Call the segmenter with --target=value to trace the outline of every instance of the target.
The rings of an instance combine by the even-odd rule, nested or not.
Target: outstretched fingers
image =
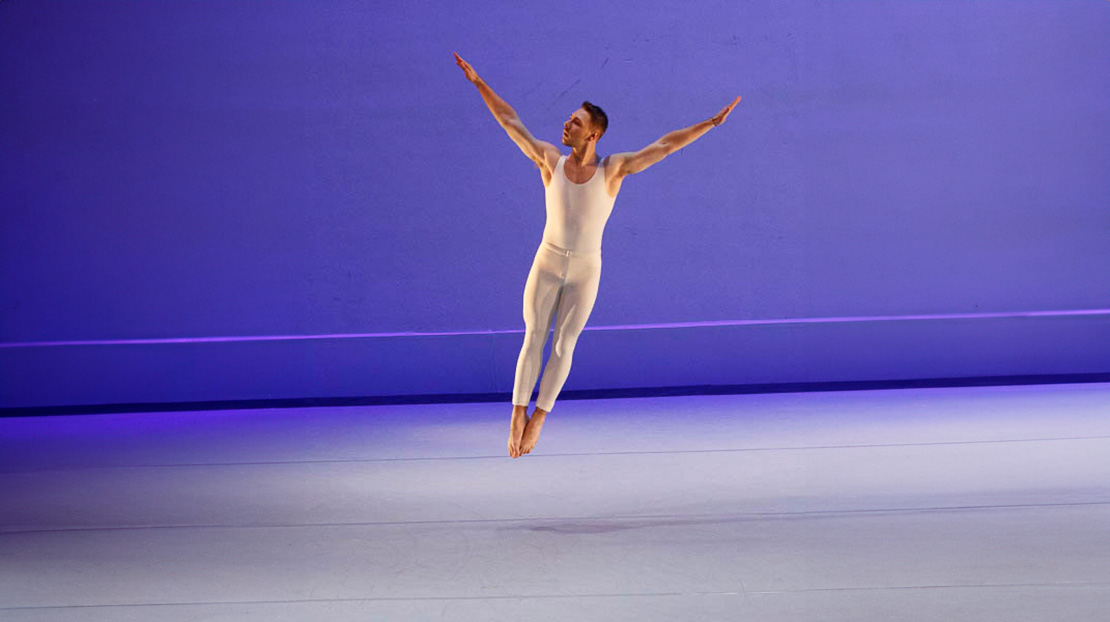
[[[736,105],[741,101],[741,97],[737,96],[732,102],[721,110],[713,119],[715,124],[719,125],[723,123]]]
[[[476,73],[472,66],[460,57],[457,53],[453,53],[457,64],[464,72],[467,79],[472,82],[476,79]]]

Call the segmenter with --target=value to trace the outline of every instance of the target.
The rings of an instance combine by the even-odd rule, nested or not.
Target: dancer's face
[[[562,143],[568,146],[577,147],[591,140],[597,140],[599,132],[594,128],[587,111],[583,108],[578,108],[568,119],[564,124],[564,131],[562,137]]]

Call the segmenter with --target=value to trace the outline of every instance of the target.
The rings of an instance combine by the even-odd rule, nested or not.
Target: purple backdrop
[[[639,149],[666,132],[708,118],[739,93],[744,99],[723,126],[624,185],[606,232],[600,294],[565,390],[648,386],[1107,372],[1110,357],[1110,2],[697,2],[652,2],[493,3],[259,2],[2,2],[0,15],[0,407],[128,402],[509,391],[522,334],[521,295],[545,218],[540,174],[500,129],[450,56],[457,50],[518,112],[535,135],[557,144],[562,121],[586,98],[604,107],[611,121],[599,153]],[[767,324],[785,318],[874,318]]]

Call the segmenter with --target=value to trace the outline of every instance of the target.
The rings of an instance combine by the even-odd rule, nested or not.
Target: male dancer
[[[454,58],[468,80],[476,86],[491,112],[522,152],[538,166],[546,191],[546,225],[524,291],[525,339],[517,362],[508,450],[513,459],[531,451],[538,440],[542,426],[569,373],[573,349],[593,308],[600,280],[602,234],[624,177],[644,170],[704,135],[709,129],[722,124],[741,98],[737,98],[710,119],[667,134],[638,152],[614,153],[598,163],[595,145],[607,129],[607,117],[601,109],[587,101],[565,121],[561,142],[572,149],[570,156],[563,156],[555,145],[536,139],[525,127],[515,111],[480,78],[472,67],[456,53]],[[527,409],[537,379],[542,352],[550,325],[557,316],[552,351],[543,373],[534,413],[528,418]]]

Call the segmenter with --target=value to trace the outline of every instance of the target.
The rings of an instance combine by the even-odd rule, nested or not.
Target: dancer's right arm
[[[477,87],[487,106],[498,122],[527,157],[543,167],[549,168],[552,155],[556,161],[559,156],[558,149],[552,144],[535,138],[523,124],[515,110],[495,93],[477,74],[473,68],[456,53],[455,57],[457,65],[462,68],[467,79]]]

